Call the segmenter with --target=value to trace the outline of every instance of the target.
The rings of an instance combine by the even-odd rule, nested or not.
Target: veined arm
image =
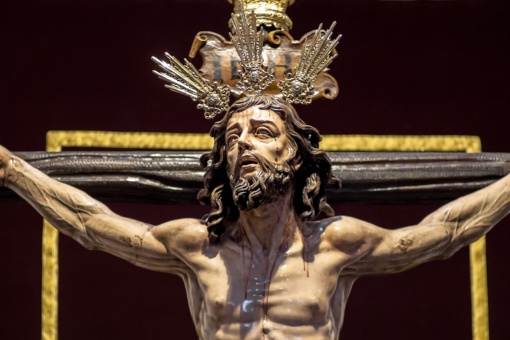
[[[333,231],[332,239],[340,250],[348,249],[356,260],[345,269],[344,274],[362,275],[381,274],[399,272],[431,260],[448,258],[461,248],[475,241],[487,233],[497,223],[510,212],[510,177],[508,176],[485,188],[451,202],[430,214],[417,225],[393,230],[384,229],[365,222],[350,218],[344,218]],[[351,248],[346,247],[350,244]]]
[[[196,220],[177,220],[158,226],[153,226],[117,215],[104,205],[80,190],[54,180],[50,178],[0,146],[0,183],[14,191],[29,203],[46,219],[61,232],[71,237],[88,249],[102,250],[124,259],[138,266],[153,270],[176,273],[182,272],[183,263],[173,253],[167,245],[166,239],[154,235],[164,235],[163,230],[171,233],[180,229],[184,225],[192,223],[197,224]]]

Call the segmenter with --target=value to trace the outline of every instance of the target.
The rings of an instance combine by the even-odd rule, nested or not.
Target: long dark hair
[[[201,156],[201,164],[207,168],[204,177],[204,188],[199,191],[198,198],[201,204],[211,204],[212,210],[205,220],[211,241],[217,241],[226,228],[227,222],[233,222],[239,218],[239,210],[232,199],[232,191],[227,173],[226,149],[225,132],[228,121],[233,114],[244,111],[253,106],[258,106],[264,110],[270,110],[278,114],[285,123],[288,136],[295,153],[295,157],[301,157],[302,164],[294,174],[295,181],[293,202],[295,210],[303,220],[309,220],[314,218],[322,211],[332,212],[331,208],[326,202],[326,187],[328,183],[338,186],[339,182],[331,173],[331,161],[324,151],[319,149],[319,144],[321,137],[317,129],[305,123],[290,104],[277,97],[268,95],[258,95],[241,98],[234,103],[222,119],[214,124],[210,131],[210,135],[214,138],[214,145],[212,151]]]

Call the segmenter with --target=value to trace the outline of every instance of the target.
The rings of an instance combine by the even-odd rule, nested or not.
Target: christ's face
[[[289,158],[293,153],[291,149],[291,144],[287,136],[286,126],[278,114],[269,110],[262,110],[257,106],[232,115],[227,124],[226,137],[228,172],[234,201],[240,210],[251,210],[263,204],[272,202],[284,196],[291,184],[293,175],[289,162]]]
[[[259,106],[254,106],[244,111],[233,114],[227,123],[226,136],[228,171],[230,177],[236,172],[240,177],[250,177],[263,170],[256,157],[258,156],[274,164],[282,164],[287,160],[290,152],[289,148],[290,144],[288,138],[285,124],[278,114],[272,111],[259,109]]]

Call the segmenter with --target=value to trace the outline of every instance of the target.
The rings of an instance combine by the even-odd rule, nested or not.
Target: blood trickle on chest
[[[213,265],[205,272],[200,273],[204,295],[204,302],[210,314],[219,322],[260,323],[273,322],[290,326],[308,323],[325,322],[329,303],[328,300],[336,286],[323,280],[322,270],[304,260],[302,247],[295,247],[271,257],[261,251],[255,254],[246,248],[241,248],[238,254],[224,253],[212,260]]]

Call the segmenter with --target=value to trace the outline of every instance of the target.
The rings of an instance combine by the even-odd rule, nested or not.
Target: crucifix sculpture
[[[325,294],[332,298],[323,319],[327,321],[314,324],[314,333],[306,333],[313,337],[319,336],[317,329],[326,337],[335,337],[340,332],[344,301],[356,276],[381,271],[400,270],[457,248],[437,249],[447,239],[435,238],[437,230],[429,228],[439,223],[443,226],[454,224],[466,227],[452,230],[449,235],[460,230],[473,231],[469,226],[475,215],[468,213],[476,210],[476,217],[483,216],[485,205],[477,202],[474,197],[467,198],[467,204],[475,204],[476,208],[461,210],[456,216],[456,204],[439,211],[440,218],[431,217],[409,233],[419,232],[426,226],[427,232],[423,238],[410,235],[393,236],[407,231],[387,232],[360,221],[342,217],[315,223],[304,222],[322,209],[331,212],[320,198],[324,193],[329,174],[326,158],[317,149],[318,136],[315,130],[300,121],[286,102],[270,96],[254,96],[238,101],[212,133],[219,141],[212,153],[203,160],[210,167],[202,197],[208,204],[211,200],[215,209],[203,223],[196,220],[177,221],[158,228],[144,227],[142,232],[135,231],[129,235],[120,235],[131,222],[117,229],[116,218],[94,202],[90,211],[85,210],[86,219],[95,214],[95,209],[113,223],[93,217],[93,229],[68,231],[87,246],[105,248],[119,256],[151,269],[161,270],[166,264],[159,263],[159,256],[170,261],[166,270],[180,273],[187,278],[192,305],[200,304],[192,312],[199,335],[204,338],[237,333],[241,336],[270,337],[281,335],[306,335],[305,319],[313,323],[312,318],[303,316],[314,302],[292,306],[296,313],[289,316],[289,321],[274,319],[283,314],[271,312],[280,305],[271,301],[276,296],[275,285],[283,283],[272,279],[282,275],[284,266],[296,267],[299,258],[305,269],[302,278],[294,281],[315,279],[324,281],[324,272],[331,272],[335,268],[325,268],[320,263],[333,263],[338,272],[333,275],[337,280]],[[55,204],[87,206],[91,200],[75,201],[82,194],[74,193],[70,202],[62,198],[63,192],[74,192],[65,186],[59,194],[59,185],[55,183],[55,191],[31,180],[32,173],[23,171],[24,164],[18,159],[5,156],[7,184],[31,201],[34,190],[42,192],[45,199],[56,198]],[[201,273],[186,256],[197,253],[198,267],[203,267],[200,256],[210,260],[214,274]],[[228,280],[228,297],[206,297],[212,291],[202,288],[209,285],[224,287]],[[268,73],[246,74],[247,90],[256,88],[260,82],[250,83],[250,75],[254,79],[271,76],[270,72],[262,70]],[[280,218],[281,225],[274,221],[263,225],[278,226],[272,235],[260,227],[261,218],[271,219]],[[42,212],[58,226],[67,211],[57,215],[41,206]],[[310,189],[308,198],[298,203],[292,194],[298,187],[300,193]],[[220,315],[232,315],[239,319],[227,321],[228,327],[216,321]],[[306,147],[308,142],[314,161],[306,163],[302,144]],[[239,318],[250,317],[256,314],[262,316],[249,327]],[[488,215],[496,215],[487,225],[500,218],[503,210],[487,210]],[[501,188],[485,191],[484,199],[503,192]],[[393,256],[390,261],[395,267],[378,264],[379,255],[381,259]],[[318,260],[324,250],[334,257],[324,262]],[[181,235],[175,231],[193,232],[188,237],[174,244]],[[300,173],[304,180],[302,184],[293,184],[295,174]],[[206,96],[200,106],[208,106],[216,101]],[[209,236],[189,244],[185,241],[205,234]],[[345,236],[355,237],[359,230],[367,232],[358,239],[350,240]],[[214,174],[216,160],[223,167],[219,174]],[[295,137],[288,132],[291,127],[302,132]],[[243,262],[223,267],[221,263],[239,260]],[[293,89],[296,84],[282,85],[282,91]],[[299,97],[309,99],[308,90],[303,93],[296,91]],[[460,231],[458,245],[468,241]],[[278,206],[277,213],[267,215],[267,210]],[[233,310],[226,310],[228,301],[234,301]],[[394,238],[398,241],[388,248],[386,242]],[[225,280],[217,286],[207,280]],[[340,237],[333,232],[329,240],[328,230],[338,230]],[[329,36],[328,32],[319,30],[317,35]],[[240,269],[236,275],[229,273],[232,268]],[[302,82],[295,87],[311,88]],[[189,253],[182,253],[179,247],[184,246]],[[371,266],[364,266],[364,261],[372,261]],[[312,292],[299,297],[314,297]],[[130,228],[139,229],[139,224],[135,223]],[[217,176],[223,177],[226,182],[219,182]],[[264,178],[258,184],[253,178]],[[264,158],[270,159],[269,165],[264,163]],[[269,187],[267,196],[261,193]],[[292,94],[285,97],[291,102]],[[220,263],[213,263],[215,259],[221,259]],[[241,284],[234,282],[239,276]],[[322,303],[316,303],[319,311]]]

